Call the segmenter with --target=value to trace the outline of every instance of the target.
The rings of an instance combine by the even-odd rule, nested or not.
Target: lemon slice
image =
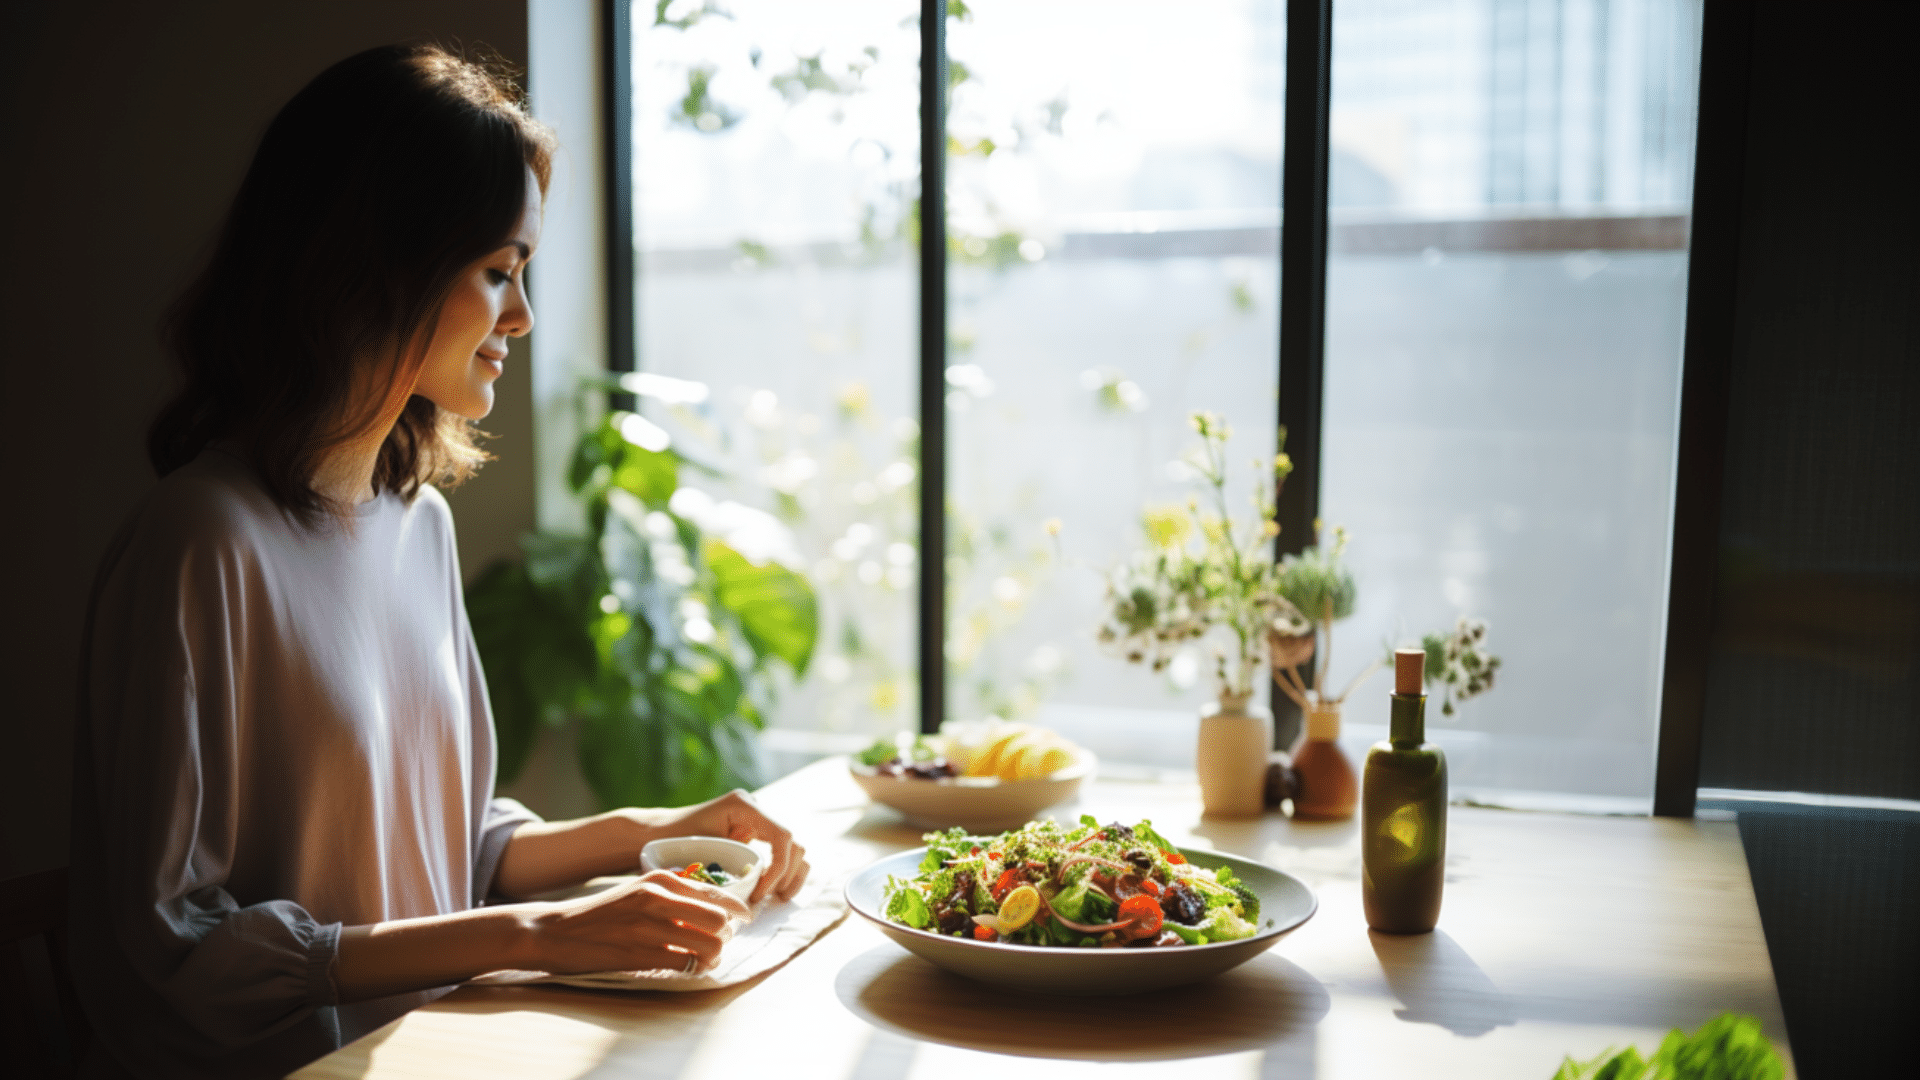
[[[1003,934],[1010,933],[1030,923],[1037,914],[1041,898],[1032,885],[1023,885],[1012,890],[1002,902],[998,914],[998,921],[1003,929],[997,931]]]
[[[1010,742],[1002,751],[998,758],[996,772],[1000,780],[1009,781],[1021,779],[1022,763],[1036,741],[1031,733],[1022,733]]]
[[[1034,763],[1034,771],[1036,776],[1046,776],[1065,768],[1073,762],[1073,754],[1067,747],[1059,743],[1055,743],[1046,746],[1035,755],[1030,755],[1029,761]]]
[[[1027,734],[1028,729],[1023,726],[1006,731],[995,738],[975,756],[968,775],[981,776],[996,776],[1002,771],[1003,757],[1015,742]]]

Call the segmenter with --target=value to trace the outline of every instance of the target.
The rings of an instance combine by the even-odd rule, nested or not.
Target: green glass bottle
[[[1423,678],[1425,651],[1404,648],[1395,652],[1395,691],[1391,699],[1390,738],[1371,747],[1364,765],[1362,791],[1363,905],[1367,922],[1374,930],[1389,933],[1426,933],[1435,927],[1441,906],[1446,842],[1447,776],[1445,757],[1440,748],[1425,742]]]

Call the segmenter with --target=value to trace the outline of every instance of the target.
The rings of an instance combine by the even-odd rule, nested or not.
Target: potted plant
[[[1195,412],[1190,421],[1203,443],[1187,461],[1210,489],[1207,507],[1192,499],[1184,506],[1148,511],[1143,524],[1151,546],[1108,575],[1107,616],[1097,635],[1102,643],[1128,660],[1163,671],[1181,649],[1204,643],[1210,651],[1216,700],[1202,712],[1196,764],[1207,814],[1222,817],[1254,817],[1264,811],[1263,792],[1271,738],[1271,713],[1253,703],[1255,680],[1266,672],[1268,643],[1312,634],[1313,624],[1283,592],[1281,568],[1269,556],[1269,545],[1278,532],[1273,499],[1292,466],[1284,451],[1256,465],[1251,518],[1235,523],[1227,494],[1226,446],[1231,429],[1214,413]]]
[[[466,589],[466,602],[486,676],[499,746],[497,780],[510,783],[524,766],[540,728],[577,724],[580,769],[602,806],[688,804],[760,782],[754,739],[773,693],[775,665],[803,675],[819,634],[814,588],[780,551],[788,532],[771,514],[714,498],[682,483],[682,467],[699,468],[672,448],[665,432],[636,414],[614,411],[589,427],[576,447],[568,482],[586,510],[584,534],[536,533],[523,538],[524,559],[491,565]]]
[[[1342,558],[1347,542],[1347,530],[1336,526],[1331,547],[1317,544],[1282,560],[1279,571],[1279,589],[1309,623],[1304,632],[1292,633],[1278,627],[1269,632],[1269,656],[1275,685],[1302,709],[1303,729],[1291,752],[1293,816],[1308,820],[1342,820],[1354,814],[1359,786],[1351,763],[1338,745],[1343,702],[1381,666],[1376,659],[1336,694],[1327,689],[1333,622],[1350,616],[1356,603],[1357,587]]]

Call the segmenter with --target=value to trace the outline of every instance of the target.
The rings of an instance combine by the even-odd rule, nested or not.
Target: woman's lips
[[[476,353],[477,358],[490,367],[496,376],[503,375],[505,354],[497,357],[488,355],[484,353]]]

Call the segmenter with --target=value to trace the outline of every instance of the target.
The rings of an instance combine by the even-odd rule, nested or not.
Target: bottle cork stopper
[[[1421,695],[1424,691],[1424,682],[1423,677],[1426,660],[1425,650],[1414,648],[1404,648],[1395,650],[1395,693],[1401,695]]]

